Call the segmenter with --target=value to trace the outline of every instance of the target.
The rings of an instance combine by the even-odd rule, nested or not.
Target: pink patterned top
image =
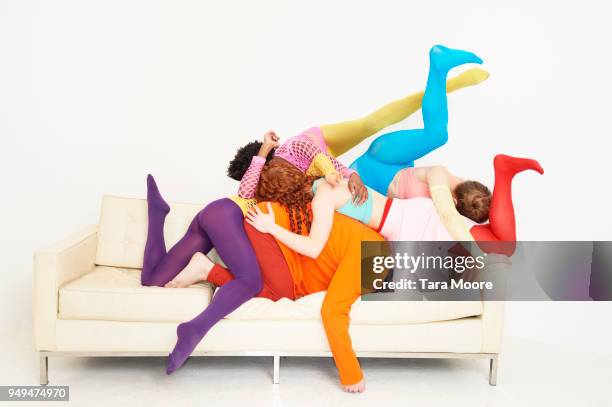
[[[322,132],[319,127],[313,127],[300,134],[289,139],[277,148],[274,155],[286,160],[303,172],[306,173],[317,155],[322,154],[329,158],[336,171],[346,178],[347,178],[356,171],[346,167],[328,153],[327,145],[324,140]],[[264,157],[254,156],[249,167],[242,178],[238,191],[238,195],[242,198],[253,198],[258,184],[261,173],[266,162]]]

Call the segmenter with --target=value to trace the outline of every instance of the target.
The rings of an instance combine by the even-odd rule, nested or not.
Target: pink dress
[[[386,239],[390,241],[454,241],[442,222],[431,199],[423,197],[416,197],[408,199],[393,199],[386,218],[382,227],[380,233]],[[476,223],[469,219],[463,216],[466,227],[470,228]]]
[[[388,196],[403,199],[407,199],[417,197],[422,197],[431,198],[428,184],[421,181],[416,176],[414,168],[404,168],[397,173],[390,184],[388,192]]]
[[[322,130],[318,127],[313,127],[300,134],[289,139],[276,149],[274,156],[282,158],[286,160],[301,171],[306,173],[315,157],[321,153],[328,157],[336,170],[345,178],[350,177],[355,171],[348,168],[341,163],[329,154],[327,146],[324,140]],[[261,173],[266,162],[264,157],[254,156],[249,167],[242,178],[238,191],[238,195],[242,198],[250,199],[254,197]]]

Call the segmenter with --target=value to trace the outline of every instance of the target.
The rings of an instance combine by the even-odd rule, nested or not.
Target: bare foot
[[[165,287],[170,288],[185,288],[197,282],[206,280],[207,277],[214,264],[207,256],[200,252],[196,252],[192,257],[188,265],[173,279],[169,282],[165,284]]]
[[[361,381],[353,385],[344,385],[342,386],[344,391],[351,393],[363,393],[365,390],[365,379],[362,379]]]

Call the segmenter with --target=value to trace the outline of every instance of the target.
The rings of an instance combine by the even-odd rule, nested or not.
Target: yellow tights
[[[375,134],[386,127],[399,122],[421,109],[424,90],[390,103],[364,117],[354,120],[320,126],[326,143],[331,154],[337,157],[346,152],[367,138]],[[472,68],[452,78],[447,81],[447,89],[448,93],[470,86],[476,85],[486,80],[489,76],[488,72],[479,68]]]

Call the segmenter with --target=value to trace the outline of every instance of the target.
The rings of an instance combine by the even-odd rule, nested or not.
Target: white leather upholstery
[[[52,349],[56,348],[55,326],[57,318],[58,295],[60,286],[87,273],[93,268],[97,243],[97,228],[92,226],[81,231],[48,248],[36,252],[34,256],[33,320],[34,326],[34,341],[36,349]]]
[[[192,318],[206,308],[212,296],[213,289],[211,284],[205,283],[199,283],[187,288],[175,289],[142,286],[140,282],[140,270],[100,266],[96,266],[92,271],[60,288],[59,301],[59,319],[82,319],[120,321],[181,322]]]
[[[211,301],[211,286],[201,284],[185,289],[170,289],[140,286],[139,279],[147,228],[146,201],[138,199],[104,197],[99,226],[89,228],[47,249],[35,252],[34,271],[34,329],[36,350],[53,351],[115,351],[119,352],[148,351],[168,352],[176,342],[176,323],[188,319],[201,311]],[[356,351],[402,352],[499,352],[502,334],[504,302],[452,302],[424,301],[420,302],[357,302],[351,313],[351,334]],[[317,293],[293,302],[284,299],[276,303],[263,299],[252,299],[212,328],[197,350],[236,351],[266,350],[287,351],[325,351],[329,350],[320,319],[320,306],[324,293]],[[172,209],[166,221],[165,235],[168,248],[180,238],[195,215],[204,205],[171,204]],[[505,263],[493,265],[493,270],[504,272]]]
[[[104,196],[98,231],[98,244],[95,263],[99,265],[141,269],[147,233],[147,227],[148,221],[146,200]],[[181,238],[195,215],[202,209],[205,205],[170,203],[171,210],[165,221],[164,235],[167,248],[169,248]]]
[[[202,311],[209,303],[212,293],[212,285],[200,283],[188,288],[172,289],[157,287],[143,287],[140,283],[140,271],[131,269],[97,266],[92,271],[60,288],[59,301],[59,318],[119,321],[180,322],[191,319]],[[440,301],[385,302],[365,302],[359,301],[354,304],[351,314],[352,324],[405,324],[449,320],[482,314],[482,302],[478,301],[444,302]],[[294,301],[283,299],[277,302],[262,298],[253,298],[226,317],[233,320],[320,320],[320,312],[325,292],[319,292]]]
[[[446,302],[438,301],[434,302],[428,301],[371,301],[367,302],[358,300],[352,307],[350,316],[352,324],[369,324],[373,325],[394,324],[409,324],[457,319],[465,317],[481,315],[482,311],[482,302],[478,301]],[[321,306],[326,292],[320,292],[292,301],[285,299],[275,302],[267,299],[255,298],[244,304],[226,318],[233,320],[320,320]]]
[[[393,325],[351,325],[350,331],[355,351],[404,352],[454,352],[477,353],[482,351],[482,320],[476,317],[437,323]],[[314,321],[240,321],[222,320],[209,331],[205,339],[195,349],[201,351],[278,351],[313,352],[330,351],[322,324]],[[107,321],[59,320],[57,324],[57,351],[108,352],[168,352],[174,347],[176,340],[176,323],[140,323]]]

